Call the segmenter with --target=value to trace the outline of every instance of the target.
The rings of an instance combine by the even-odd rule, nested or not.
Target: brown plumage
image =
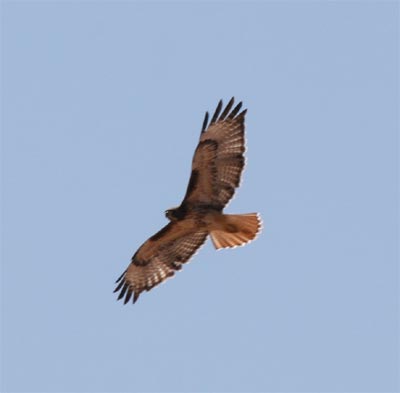
[[[262,226],[258,213],[231,215],[223,213],[223,209],[230,200],[239,184],[245,161],[244,156],[245,148],[244,123],[246,110],[241,110],[241,102],[232,109],[234,102],[233,97],[222,112],[222,99],[218,105],[209,123],[208,111],[205,116],[199,143],[195,151],[192,163],[192,170],[186,194],[180,206],[166,211],[166,215],[170,222],[157,233],[147,240],[137,251],[132,258],[131,263],[117,281],[118,285],[114,292],[120,291],[118,300],[123,298],[126,304],[132,297],[134,304],[142,291],[149,290],[162,282],[182,268],[182,264],[188,261],[204,242],[209,234],[216,249],[240,246],[254,239]]]

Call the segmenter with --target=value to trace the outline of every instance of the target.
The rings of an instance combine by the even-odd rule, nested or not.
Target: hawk
[[[210,121],[208,112],[206,112],[201,131],[200,139],[193,157],[191,174],[186,193],[181,204],[177,207],[169,209],[164,213],[170,222],[162,229],[147,240],[134,254],[128,267],[116,282],[118,284],[114,292],[119,292],[118,300],[123,298],[125,304],[132,298],[134,304],[144,290],[148,291],[171,276],[183,266],[203,244],[209,235],[216,249],[241,246],[256,238],[261,226],[261,220],[258,213],[238,214],[224,214],[223,210],[232,197],[239,184],[245,161],[245,127],[244,122],[247,109],[242,110],[242,101],[233,108],[234,102],[233,96],[222,112],[222,100],[220,100]]]

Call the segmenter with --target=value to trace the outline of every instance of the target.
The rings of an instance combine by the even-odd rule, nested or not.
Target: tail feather
[[[256,213],[247,213],[249,214],[229,215],[224,215],[224,221],[222,227],[210,232],[211,239],[216,249],[241,246],[255,239],[258,233],[260,232],[262,224],[260,216]]]

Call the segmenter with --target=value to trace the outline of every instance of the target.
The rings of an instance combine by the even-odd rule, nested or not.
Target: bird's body
[[[240,103],[231,111],[234,102],[233,97],[222,113],[222,101],[220,101],[209,125],[207,112],[204,120],[201,136],[193,158],[191,175],[185,196],[180,206],[166,211],[166,216],[170,221],[167,225],[145,242],[135,253],[129,266],[117,281],[118,285],[115,291],[120,291],[118,299],[124,298],[126,304],[133,295],[133,303],[137,300],[142,290],[149,290],[169,277],[182,267],[206,240],[209,234],[216,249],[243,245],[255,238],[261,227],[261,222],[257,213],[233,215],[223,213],[223,209],[233,196],[235,188],[239,186],[240,178],[244,165],[245,142],[244,137],[244,120],[246,109],[239,113],[242,104]]]

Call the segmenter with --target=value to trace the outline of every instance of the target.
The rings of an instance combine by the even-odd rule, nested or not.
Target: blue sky
[[[148,392],[153,391],[386,392],[399,390],[398,204],[399,10],[398,2],[198,2],[2,1],[1,123],[2,135],[2,350],[1,383],[3,392]],[[162,212],[181,201],[189,178],[190,164],[205,111],[214,109],[220,97],[226,101],[233,95],[248,108],[246,123],[248,147],[243,183],[226,212],[261,212],[265,228],[257,241],[243,248],[216,252],[209,241],[175,278],[141,296],[137,304],[124,306],[113,296],[114,283],[142,242],[167,223]]]

